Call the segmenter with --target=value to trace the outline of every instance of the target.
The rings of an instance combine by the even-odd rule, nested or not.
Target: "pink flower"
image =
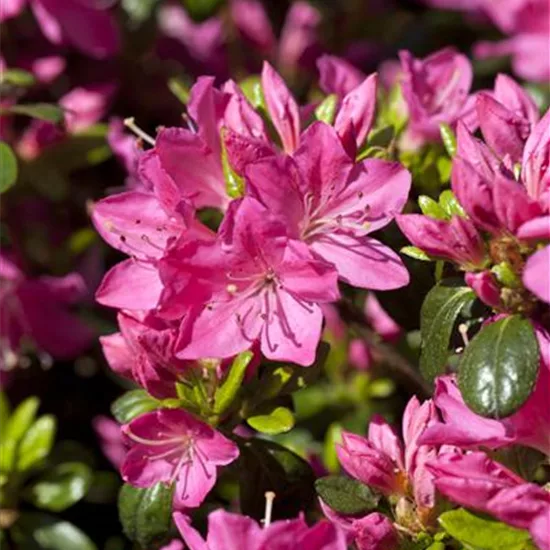
[[[550,256],[550,246],[546,246],[531,256],[528,260],[525,266],[522,279],[525,287],[541,300],[550,304],[550,280],[549,276]]]
[[[390,519],[386,516],[377,512],[371,513],[361,518],[355,518],[341,515],[336,513],[321,501],[321,509],[327,518],[345,533],[348,544],[355,543],[358,550],[394,550],[399,547],[399,538],[395,529]]]
[[[431,256],[452,260],[465,268],[470,268],[483,264],[485,256],[484,244],[479,233],[473,223],[468,219],[458,216],[453,216],[449,221],[436,219],[427,216],[416,214],[397,215],[396,220],[400,229],[411,243]]]
[[[345,152],[334,129],[326,124],[318,122],[309,127],[302,136],[302,143],[292,158],[269,158],[251,165],[245,173],[249,192],[256,197],[275,215],[283,221],[291,236],[306,243],[314,254],[335,265],[341,279],[355,286],[377,289],[397,288],[408,283],[408,273],[396,254],[381,243],[369,237],[369,233],[387,225],[405,204],[410,185],[410,174],[399,164],[370,159],[355,165]]]
[[[276,39],[273,32],[269,18],[262,4],[259,0],[231,0],[230,5],[232,19],[239,32],[245,41],[257,48],[260,53],[266,56],[272,55],[276,47]]]
[[[512,162],[520,162],[525,142],[530,134],[532,129],[539,119],[538,109],[531,98],[515,81],[503,74],[499,74],[496,79],[494,93],[484,92],[478,94],[476,107],[480,126],[485,140],[491,149],[502,159],[508,154]]]
[[[69,44],[78,49],[89,56],[102,59],[117,54],[120,48],[120,38],[114,19],[97,1],[85,2],[77,0],[6,0],[0,10],[0,21],[17,16],[24,8],[28,2],[44,35],[49,41],[55,44]]]
[[[550,380],[550,368],[545,357],[541,362],[538,380],[533,392],[525,404],[514,414],[501,420],[485,418],[475,414],[465,404],[453,376],[439,377],[436,382],[434,402],[442,418],[442,422],[438,422],[428,428],[423,434],[420,441],[429,445],[455,445],[462,448],[486,447],[492,449],[518,444],[535,448],[546,454],[550,454],[550,413],[547,407],[547,393]],[[539,342],[545,356],[544,348],[548,349],[549,343],[539,332]],[[532,418],[538,418],[535,423]]]
[[[195,359],[203,357],[225,358],[250,348],[256,339],[260,339],[262,353],[269,358],[279,360],[291,360],[302,365],[311,365],[320,336],[323,314],[318,304],[338,300],[337,275],[332,266],[316,258],[304,243],[288,238],[285,226],[254,199],[246,198],[239,202],[234,202],[223,223],[216,241],[185,241],[162,261],[161,272],[167,291],[164,299],[176,313],[186,312],[188,321],[182,328],[177,356],[183,359]],[[207,293],[205,297],[198,291],[190,292],[183,281]],[[190,312],[199,310],[196,317]]]
[[[3,351],[1,361],[8,367],[13,367],[17,362],[17,354],[26,339],[34,344],[37,350],[45,352],[57,359],[71,359],[88,348],[94,337],[93,331],[70,310],[87,294],[84,282],[78,274],[72,273],[62,277],[43,276],[36,278],[27,277],[8,256],[3,253],[0,257],[0,277],[2,284],[0,295],[0,337]]]
[[[412,398],[408,404],[403,417],[403,444],[391,427],[378,417],[373,418],[369,426],[368,439],[343,431],[343,443],[337,446],[337,453],[340,462],[348,474],[365,484],[377,489],[386,495],[396,495],[407,496],[411,489],[420,514],[434,507],[435,503],[435,489],[432,476],[426,468],[426,461],[436,456],[437,452],[435,447],[423,445],[420,441],[423,433],[438,420],[432,401],[427,401],[421,405],[416,398]]]
[[[341,99],[360,85],[365,80],[365,75],[346,60],[332,55],[323,55],[317,61],[317,65],[319,72],[319,84],[322,90],[327,94],[336,93]]]
[[[178,509],[199,507],[216,483],[217,467],[230,464],[240,455],[237,445],[206,424],[182,409],[160,409],[142,415],[122,427],[122,431],[127,438],[130,447],[121,469],[122,476],[125,481],[137,487],[149,487],[159,482],[170,484],[175,482],[174,507]]]
[[[152,395],[158,398],[176,397],[176,389],[177,373],[185,370],[188,365],[174,356],[174,347],[177,336],[177,329],[170,326],[166,323],[152,315],[139,315],[133,316],[128,313],[122,312],[118,314],[119,333],[100,337],[100,341],[106,358],[113,371],[122,376],[131,379],[143,387]]]
[[[427,466],[434,476],[437,489],[449,499],[461,505],[491,514],[501,521],[521,529],[528,529],[539,548],[546,550],[550,549],[550,533],[547,528],[550,511],[550,493],[535,484],[528,483],[506,468],[488,457],[484,452],[475,452],[466,454],[444,454],[429,462]]]
[[[484,271],[477,273],[469,272],[465,274],[465,282],[472,288],[483,303],[493,308],[498,308],[501,304],[501,298],[500,296],[501,290],[493,274],[489,271]]]
[[[364,307],[364,313],[367,320],[376,332],[384,339],[390,342],[396,342],[401,335],[402,331],[401,327],[397,324],[383,308],[374,293],[370,292],[367,296]]]
[[[124,125],[122,119],[113,116],[109,121],[107,137],[107,141],[116,158],[122,165],[127,173],[126,187],[129,189],[140,187],[141,183],[138,176],[138,159],[142,152],[135,137],[124,131]]]
[[[102,452],[116,469],[120,468],[124,460],[127,450],[121,430],[121,426],[111,418],[104,416],[96,416],[92,422],[93,427],[99,439]]]
[[[230,513],[222,509],[210,513],[208,517],[208,534],[206,540],[190,525],[190,519],[182,513],[176,512],[174,516],[174,520],[185,542],[191,550],[226,550],[230,549],[252,550],[346,550],[345,537],[340,531],[327,521],[321,521],[309,528],[302,517],[292,520],[284,520],[276,521],[262,529],[253,518]]]
[[[402,75],[401,79],[403,95],[408,106],[410,118],[409,129],[415,140],[426,141],[440,141],[440,124],[444,123],[454,126],[459,119],[466,121],[469,127],[475,128],[476,122],[473,110],[473,96],[469,96],[473,76],[470,62],[464,55],[460,54],[452,48],[447,48],[437,52],[422,60],[416,59],[407,51],[400,52]]]

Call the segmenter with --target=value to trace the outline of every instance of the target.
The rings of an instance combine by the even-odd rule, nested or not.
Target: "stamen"
[[[468,327],[466,324],[462,323],[458,326],[458,330],[461,336],[464,343],[465,347],[468,346],[469,342],[468,331]]]
[[[124,120],[124,125],[127,127],[143,140],[153,146],[155,146],[155,139],[149,135],[136,125],[134,117],[129,117]]]
[[[270,526],[272,519],[273,504],[275,499],[276,495],[273,491],[267,491],[264,496],[266,501],[264,517],[263,521],[264,529]]]

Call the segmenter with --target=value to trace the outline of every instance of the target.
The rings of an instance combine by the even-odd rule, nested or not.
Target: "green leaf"
[[[177,77],[169,78],[168,85],[170,90],[182,104],[187,105],[189,98],[189,89],[182,79]]]
[[[330,95],[326,96],[323,101],[319,104],[315,110],[315,118],[320,121],[324,122],[330,125],[333,123],[335,117],[336,109],[338,102],[338,98],[335,93]]]
[[[0,142],[0,194],[5,192],[9,189],[16,183],[18,171],[17,160],[10,146],[3,142]]]
[[[446,213],[439,203],[434,200],[428,196],[424,195],[420,195],[418,199],[418,203],[421,210],[424,215],[437,219],[446,219],[447,217]]]
[[[367,486],[351,478],[344,476],[328,476],[318,479],[315,483],[315,489],[320,498],[332,509],[338,513],[349,515],[364,515],[368,512],[375,510],[379,501],[379,497]]]
[[[440,123],[440,134],[445,148],[448,154],[451,158],[455,156],[457,150],[457,146],[456,137],[453,131],[449,125],[445,123]]]
[[[34,104],[20,104],[7,107],[3,107],[0,109],[0,113],[7,113],[24,115],[41,120],[54,123],[60,123],[64,117],[64,110],[55,104],[43,103],[36,103]]]
[[[378,147],[387,148],[391,143],[395,136],[395,129],[393,125],[388,125],[376,129],[370,132],[368,138],[367,143],[367,147]]]
[[[439,197],[439,203],[442,208],[445,212],[448,219],[452,218],[454,216],[467,217],[465,212],[452,191],[447,189],[442,192]]]
[[[89,489],[92,481],[92,473],[90,468],[83,463],[75,462],[68,462],[57,465],[42,476],[31,486],[27,492],[26,497],[37,507],[51,511],[58,512],[62,511],[71,506],[83,498]]]
[[[511,288],[517,288],[522,284],[520,279],[508,262],[502,262],[491,267],[491,272],[496,276],[497,280],[505,286]]]
[[[18,547],[25,550],[33,550],[37,549],[48,550],[96,550],[96,546],[88,536],[73,524],[43,513],[23,513],[12,529],[12,535]]]
[[[10,406],[7,398],[4,392],[0,391],[0,427],[5,426],[10,414]]]
[[[10,471],[14,465],[16,453],[16,449],[20,441],[23,437],[34,421],[39,404],[39,400],[35,397],[30,397],[22,402],[15,410],[12,414],[1,432],[0,449],[0,471]]]
[[[215,391],[214,406],[214,413],[219,414],[226,412],[233,402],[242,385],[242,382],[248,366],[253,357],[253,352],[247,351],[238,355],[233,361],[226,378],[220,387]]]
[[[462,281],[452,280],[444,280],[432,288],[426,297],[421,307],[420,318],[422,340],[420,360],[420,368],[424,377],[429,380],[433,380],[436,376],[445,372],[445,368],[448,357],[448,347],[454,324],[464,306],[475,299],[475,294],[470,287],[462,286]]]
[[[401,253],[414,259],[422,261],[430,261],[428,262],[435,261],[422,250],[414,246],[405,246],[400,249]]]
[[[39,418],[30,428],[26,433],[21,441],[18,451],[16,469],[20,471],[24,471],[40,463],[50,452],[54,442],[56,427],[56,419],[51,415],[44,415]]]
[[[247,419],[247,423],[253,428],[258,431],[269,435],[273,435],[287,432],[292,429],[295,423],[294,415],[287,407],[278,406],[273,408],[267,403],[255,409],[255,414]]]
[[[118,504],[120,520],[125,534],[131,540],[146,548],[150,548],[159,544],[164,541],[171,525],[173,487],[169,487],[161,483],[157,483],[151,487],[144,489],[125,484],[120,490]]]
[[[530,536],[527,531],[516,529],[500,522],[490,519],[484,519],[464,509],[458,509],[445,512],[439,517],[439,523],[450,535],[468,548],[474,548],[478,550],[521,550],[528,547]]]
[[[244,179],[235,172],[230,163],[225,145],[225,129],[222,127],[221,134],[222,152],[221,157],[222,165],[222,169],[225,181],[226,192],[232,199],[238,198],[243,196],[245,190]]]
[[[5,85],[22,88],[26,87],[30,87],[34,85],[36,81],[35,77],[31,73],[21,69],[16,69],[12,68],[1,71],[3,72],[0,75],[0,85],[5,87]]]
[[[137,390],[128,391],[112,403],[111,407],[111,411],[116,420],[122,424],[126,424],[136,417],[144,413],[149,412],[161,407],[161,402],[151,396],[144,390]]]
[[[238,463],[241,512],[259,520],[263,518],[265,507],[265,491],[272,491],[276,493],[276,497],[274,505],[274,516],[279,519],[282,515],[289,518],[294,517],[302,510],[307,509],[313,502],[314,496],[313,485],[315,478],[310,465],[298,455],[283,446],[269,441],[257,439],[240,440],[239,445],[241,452]]]
[[[462,395],[467,405],[475,412],[483,416],[499,418],[511,415],[526,401],[534,387],[539,369],[539,349],[532,322],[518,315],[511,315],[483,327],[468,345],[460,361],[458,381]]]
[[[254,108],[265,111],[267,110],[260,77],[256,75],[252,75],[239,82],[239,85],[245,96]]]

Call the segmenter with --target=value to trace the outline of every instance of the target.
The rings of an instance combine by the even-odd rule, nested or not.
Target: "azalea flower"
[[[426,141],[440,141],[440,124],[445,123],[454,127],[458,120],[463,120],[469,128],[475,129],[477,122],[475,112],[475,96],[469,95],[473,76],[472,68],[468,58],[449,47],[432,54],[424,59],[415,59],[409,51],[401,51],[399,55],[401,63],[401,84],[403,95],[409,111],[409,140],[419,145]]]
[[[75,272],[62,277],[43,276],[36,278],[28,277],[9,256],[3,253],[0,256],[0,279],[2,283],[0,294],[0,340],[2,344],[2,354],[0,362],[4,368],[12,368],[17,364],[19,351],[26,342],[34,345],[38,352],[44,352],[57,359],[72,359],[91,345],[94,337],[93,331],[71,311],[71,307],[79,302],[86,294],[86,287],[82,278]]]
[[[141,415],[122,427],[122,432],[126,436],[129,449],[121,468],[123,480],[135,486],[145,488],[160,482],[167,484],[175,483],[173,504],[176,509],[199,507],[216,483],[217,467],[230,464],[240,455],[237,445],[206,424],[182,409],[160,409]]]
[[[408,273],[396,253],[367,235],[387,225],[404,205],[410,186],[410,174],[400,165],[371,158],[355,165],[344,150],[335,129],[319,121],[309,127],[302,136],[302,143],[292,157],[269,158],[253,164],[245,171],[249,193],[257,198],[275,215],[283,221],[291,236],[306,243],[314,254],[335,265],[341,279],[355,286],[374,289],[392,289],[408,284]]]
[[[230,513],[222,509],[210,513],[208,517],[208,532],[206,540],[191,526],[189,517],[179,512],[174,513],[174,520],[185,542],[190,550],[345,550],[346,546],[344,534],[327,521],[321,521],[309,528],[301,515],[298,519],[276,521],[261,528],[255,520],[246,516]]]
[[[182,359],[196,359],[204,357],[230,357],[250,348],[256,339],[260,339],[262,352],[266,357],[277,360],[289,360],[306,366],[313,362],[320,337],[323,314],[318,304],[338,300],[337,274],[331,265],[316,258],[304,243],[288,238],[286,227],[257,201],[249,197],[236,202],[226,216],[216,240],[202,241],[183,241],[181,246],[174,248],[161,263],[161,273],[167,290],[162,299],[175,317],[187,313],[182,327],[176,355]],[[190,292],[190,284],[195,290]]]
[[[548,550],[550,546],[549,520],[550,516],[550,493],[537,485],[527,482],[482,452],[473,452],[465,454],[444,454],[429,462],[426,466],[434,476],[437,489],[449,499],[463,506],[487,513],[514,527],[529,530],[537,546],[542,550]]]
[[[96,416],[92,422],[93,428],[99,440],[100,446],[103,453],[106,457],[116,469],[120,468],[124,460],[127,451],[120,425],[114,420],[105,416]]]
[[[51,42],[58,45],[69,44],[92,57],[103,59],[117,54],[120,48],[120,37],[114,18],[103,8],[97,0],[85,2],[78,0],[4,0],[0,9],[0,21],[18,16],[25,8],[29,4],[44,36]]]

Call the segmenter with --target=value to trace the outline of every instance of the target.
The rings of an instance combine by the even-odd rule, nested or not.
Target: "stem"
[[[362,312],[350,303],[346,301],[342,301],[338,304],[340,314],[344,320],[349,322],[355,325],[359,333],[372,350],[374,356],[386,365],[394,375],[412,389],[413,393],[423,397],[429,397],[432,393],[432,389],[430,385],[421,375],[412,363],[404,357],[392,346],[382,341],[379,335],[370,328]]]

